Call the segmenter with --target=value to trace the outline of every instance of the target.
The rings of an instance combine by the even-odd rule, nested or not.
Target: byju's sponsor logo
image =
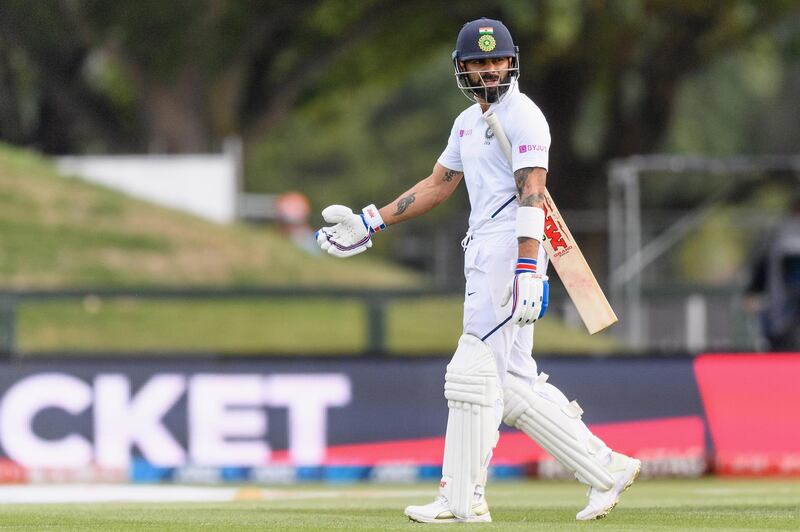
[[[525,153],[538,151],[539,152],[547,152],[548,148],[543,145],[537,145],[523,144],[518,147],[519,153],[523,154]]]
[[[469,136],[472,135],[472,129],[466,129],[468,130],[460,129],[459,132],[459,137]]]

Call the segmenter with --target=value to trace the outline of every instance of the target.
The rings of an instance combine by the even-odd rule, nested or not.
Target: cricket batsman
[[[462,335],[446,371],[444,391],[448,409],[442,477],[437,498],[427,505],[406,507],[405,514],[413,521],[428,523],[490,522],[491,518],[485,495],[488,467],[498,438],[501,421],[524,432],[589,487],[587,506],[576,515],[578,520],[600,519],[616,506],[621,493],[633,483],[642,467],[639,460],[614,452],[590,431],[581,418],[582,408],[547,381],[548,375],[539,372],[532,356],[534,322],[545,314],[549,296],[546,255],[543,241],[545,215],[543,208],[550,140],[548,123],[539,108],[518,89],[519,55],[508,28],[500,21],[483,18],[465,24],[459,32],[453,58],[457,86],[474,103],[456,118],[447,143],[431,174],[385,207],[367,206],[358,215],[342,205],[330,205],[321,212],[329,226],[318,230],[317,240],[322,249],[337,257],[350,257],[370,248],[372,236],[392,225],[422,215],[448,198],[463,179],[466,184],[471,207],[468,232],[464,240],[466,284]],[[503,123],[513,150],[510,163],[484,118],[491,112]]]

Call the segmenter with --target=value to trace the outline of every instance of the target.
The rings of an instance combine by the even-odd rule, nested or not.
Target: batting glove
[[[355,214],[350,208],[340,205],[331,205],[322,211],[324,220],[335,225],[321,228],[316,234],[317,243],[323,250],[336,257],[344,258],[359,254],[372,246],[371,235],[385,228],[377,208],[373,205],[364,208],[361,215]]]
[[[506,288],[501,304],[505,306],[512,300],[512,313],[510,321],[519,326],[524,326],[532,323],[541,318],[546,312],[549,302],[549,288],[548,277],[537,273],[537,260],[520,258],[515,269],[515,275],[513,280]]]

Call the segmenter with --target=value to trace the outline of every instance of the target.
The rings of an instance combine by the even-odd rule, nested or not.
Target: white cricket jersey
[[[491,226],[491,231],[505,230],[514,231],[518,203],[515,199],[517,191],[513,172],[521,168],[530,167],[548,168],[548,155],[551,139],[547,122],[539,107],[514,84],[501,102],[490,105],[489,111],[495,113],[509,138],[512,149],[512,165],[509,164],[499,144],[484,119],[480,106],[476,104],[463,111],[455,120],[447,146],[437,161],[448,169],[463,172],[471,205],[469,224],[471,232]]]

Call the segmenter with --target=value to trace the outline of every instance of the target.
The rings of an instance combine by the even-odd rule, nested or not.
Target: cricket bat
[[[612,325],[618,320],[582,253],[564,221],[549,192],[545,188],[545,225],[544,229],[545,237],[544,245],[549,258],[590,334],[598,332]],[[511,162],[512,147],[496,115],[489,113],[484,118],[492,130],[508,160]]]

